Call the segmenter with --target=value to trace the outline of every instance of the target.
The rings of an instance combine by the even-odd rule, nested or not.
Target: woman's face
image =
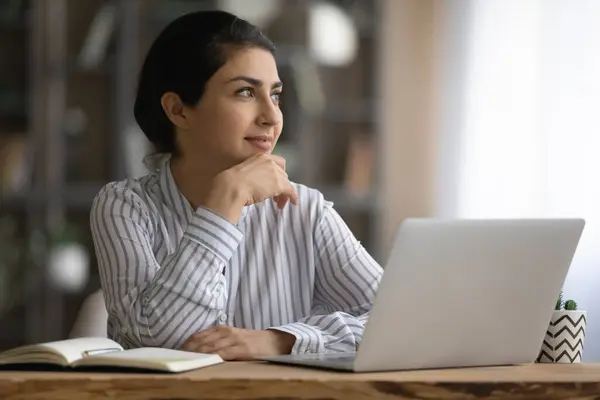
[[[281,133],[283,121],[279,101],[282,85],[279,78],[275,60],[270,52],[257,48],[248,48],[233,52],[224,66],[219,69],[207,82],[203,96],[195,107],[184,107],[185,124],[184,129],[179,129],[178,140],[184,157],[191,158],[201,157],[217,167],[226,168],[241,162],[258,152],[271,153]]]

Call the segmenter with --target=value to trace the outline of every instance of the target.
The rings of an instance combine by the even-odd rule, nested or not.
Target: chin
[[[251,153],[254,155],[255,154],[271,154],[273,150],[273,148],[266,150],[255,150]]]
[[[233,165],[241,163],[254,156],[262,153],[266,154],[270,154],[270,152],[262,151],[244,151],[246,152],[242,152],[235,156],[232,156],[231,159],[233,163]]]
[[[234,153],[230,153],[231,159],[235,164],[240,163],[250,158],[259,154],[270,154],[274,151],[274,146],[272,146],[268,149],[263,149],[257,148],[253,146],[244,145],[243,147],[239,149],[239,152]]]
[[[242,161],[250,158],[257,155],[262,154],[271,154],[271,151],[252,151],[252,152],[245,153],[247,154],[242,158]]]
[[[252,147],[250,149],[246,149],[246,151],[244,151],[246,158],[259,154],[271,154],[274,148],[272,147],[271,147],[268,149],[263,149]]]

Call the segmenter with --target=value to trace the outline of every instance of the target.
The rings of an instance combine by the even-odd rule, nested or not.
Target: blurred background
[[[149,45],[164,26],[181,14],[200,9],[224,9],[244,17],[264,30],[278,46],[279,73],[285,85],[283,100],[285,127],[276,151],[286,157],[291,178],[319,189],[332,201],[360,241],[384,265],[395,229],[405,217],[583,217],[588,222],[564,289],[589,314],[584,361],[600,359],[600,146],[600,0],[315,0],[0,0],[0,351],[21,344],[61,339],[104,329],[96,260],[89,230],[89,210],[93,197],[106,182],[147,174],[142,159],[152,149],[131,116],[138,71]]]

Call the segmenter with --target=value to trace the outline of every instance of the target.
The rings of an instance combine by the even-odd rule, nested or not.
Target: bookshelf
[[[68,333],[80,304],[87,295],[99,286],[88,222],[91,201],[102,185],[109,181],[125,177],[123,146],[120,141],[127,114],[125,103],[128,95],[122,82],[130,80],[128,65],[134,64],[128,58],[127,24],[132,20],[128,1],[106,2],[102,0],[77,1],[73,0],[13,0],[0,3],[1,59],[10,59],[11,71],[1,70],[0,81],[11,80],[8,71],[18,75],[19,87],[9,92],[0,84],[0,98],[9,98],[11,107],[0,106],[0,157],[2,175],[0,199],[0,217],[9,218],[18,225],[16,241],[22,256],[10,266],[10,284],[22,287],[17,300],[10,309],[0,314],[0,325],[10,328],[0,330],[0,348],[7,348],[26,343],[59,339]],[[82,234],[76,240],[87,249],[90,270],[88,283],[78,291],[70,292],[58,284],[49,270],[53,236],[66,224],[75,228]],[[40,250],[32,257],[33,237],[38,237]],[[105,51],[101,50],[104,32],[110,35]],[[111,8],[120,17],[109,21]],[[13,151],[22,142],[24,151]],[[26,273],[16,275],[18,269]],[[22,55],[14,49],[22,49]]]
[[[0,314],[0,325],[11,327],[0,334],[0,350],[21,344],[62,338],[68,333],[81,303],[99,285],[89,226],[89,208],[93,198],[104,183],[140,173],[141,152],[147,144],[136,129],[132,112],[138,70],[150,43],[169,21],[187,11],[219,8],[227,2],[199,0],[24,0],[5,2],[20,10],[4,20],[0,15],[0,59],[11,53],[9,65],[0,65],[0,155],[7,153],[7,142],[13,147],[11,163],[0,157],[1,184],[0,217],[9,216],[17,221],[20,244],[25,250],[34,234],[49,236],[65,223],[75,226],[80,232],[78,240],[87,250],[90,265],[89,278],[84,288],[76,292],[67,292],[52,285],[48,272],[48,249],[35,258],[22,258],[17,265],[27,274],[19,280],[25,284],[24,302],[14,305],[9,313]],[[341,66],[325,66],[311,58],[308,37],[312,7],[317,1],[286,0],[276,19],[263,29],[278,45],[278,64],[285,87],[283,102],[285,121],[283,134],[276,151],[287,158],[291,179],[318,188],[335,206],[357,237],[376,259],[383,261],[377,241],[380,224],[377,154],[380,127],[375,117],[377,106],[376,75],[377,65],[379,0],[332,1],[356,23],[357,53],[349,64]],[[18,83],[7,89],[6,81]],[[12,178],[18,184],[7,184]]]

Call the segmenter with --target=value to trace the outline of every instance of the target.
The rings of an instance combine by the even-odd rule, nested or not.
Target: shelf
[[[0,314],[0,326],[10,326],[10,329],[0,329],[0,352],[19,346],[24,344],[25,319],[23,315],[26,311],[23,306],[19,305],[10,310],[5,314]]]
[[[109,62],[105,62],[98,66],[88,68],[75,63],[70,64],[66,72],[70,75],[92,76],[105,77],[109,77],[113,75],[113,70]]]
[[[26,110],[21,112],[17,112],[9,115],[4,113],[0,112],[0,137],[6,135],[14,135],[16,131],[16,133],[21,133],[27,129],[29,122]]]
[[[91,183],[69,184],[64,191],[64,202],[66,206],[70,208],[84,210],[89,208],[94,198],[104,184],[100,182]],[[23,193],[7,194],[0,197],[0,208],[8,207],[9,208],[18,208],[26,206],[26,196],[33,198],[34,207],[44,206],[48,199],[47,194],[35,193],[25,194]]]
[[[12,19],[6,19],[0,18],[0,32],[5,33],[9,30],[14,31],[21,31],[27,34],[28,24],[25,20],[21,19],[14,20]]]
[[[28,105],[27,100],[26,88],[13,83],[8,84],[7,82],[0,82],[0,116],[16,116],[20,117],[26,114]]]
[[[327,185],[314,187],[324,195],[326,200],[333,201],[336,208],[347,209],[370,212],[377,209],[377,203],[372,193],[368,192],[363,193],[353,192],[343,187],[334,185],[328,186]],[[97,181],[97,183],[71,184],[65,189],[65,193],[64,200],[67,207],[78,209],[85,209],[90,207],[94,198],[104,184]],[[0,206],[12,208],[25,206],[25,198],[24,194],[13,194],[11,195],[5,195],[0,198]],[[43,206],[47,200],[47,196],[32,194],[33,199],[35,206]]]

